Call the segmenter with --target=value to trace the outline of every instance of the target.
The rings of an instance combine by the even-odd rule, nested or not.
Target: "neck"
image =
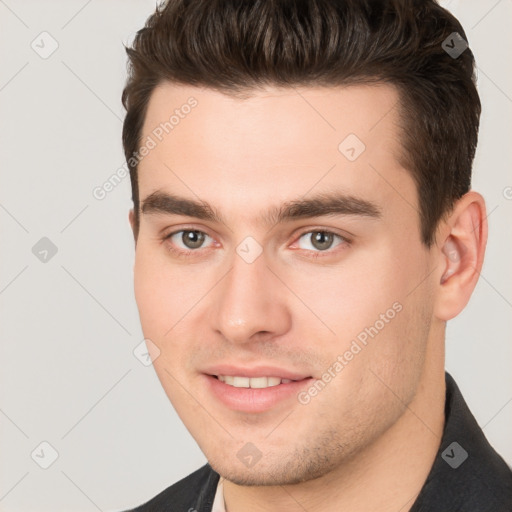
[[[285,510],[292,512],[318,512],[328,510],[349,510],[353,512],[384,512],[409,511],[426,480],[440,445],[444,426],[445,387],[444,364],[444,342],[430,344],[423,373],[414,398],[398,421],[373,443],[334,470],[316,479],[293,485],[283,486],[240,486],[224,479],[224,496],[227,512],[275,512]]]

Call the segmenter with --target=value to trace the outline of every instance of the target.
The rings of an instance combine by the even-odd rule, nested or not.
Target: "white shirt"
[[[223,491],[223,479],[219,477],[219,480],[214,500],[212,507],[212,512],[226,512],[225,504],[224,500]]]

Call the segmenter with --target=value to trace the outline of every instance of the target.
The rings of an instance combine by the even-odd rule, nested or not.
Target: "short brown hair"
[[[129,58],[128,76],[121,100],[127,112],[123,128],[123,147],[130,170],[137,236],[139,221],[139,201],[136,163],[133,158],[141,143],[141,133],[150,97],[155,87],[163,81],[211,88],[229,95],[247,97],[247,93],[269,85],[288,87],[303,86],[331,86],[382,82],[395,85],[399,90],[402,127],[402,164],[412,174],[418,193],[421,239],[428,248],[432,245],[439,220],[453,208],[453,203],[470,189],[472,164],[476,148],[481,107],[475,84],[474,57],[469,47],[456,57],[443,49],[443,42],[455,32],[460,36],[459,42],[465,43],[466,36],[458,20],[433,0],[169,0],[160,4],[136,35],[131,48],[125,47]]]

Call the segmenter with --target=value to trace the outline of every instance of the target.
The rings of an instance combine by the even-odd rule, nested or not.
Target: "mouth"
[[[215,378],[228,385],[239,388],[243,388],[262,389],[292,382],[297,382],[298,380],[289,379],[285,378],[268,376],[256,377],[233,376],[221,375],[213,375]]]
[[[231,410],[248,413],[261,413],[272,409],[278,406],[285,407],[291,407],[298,404],[297,396],[299,392],[312,383],[314,378],[310,376],[305,377],[297,376],[294,380],[288,374],[287,377],[261,374],[252,376],[244,375],[229,375],[218,373],[220,374],[203,374],[207,391],[214,399],[216,403]]]

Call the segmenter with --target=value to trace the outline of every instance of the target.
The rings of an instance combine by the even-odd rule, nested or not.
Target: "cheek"
[[[352,432],[355,437],[367,438],[381,432],[395,421],[405,410],[405,404],[409,404],[416,392],[424,363],[428,332],[425,321],[429,312],[419,304],[410,301],[404,302],[400,310],[383,327],[372,332],[368,327],[375,327],[375,319],[372,310],[361,314],[373,319],[364,329],[359,329],[360,319],[356,321],[357,326],[351,326],[352,332],[359,332],[356,336],[344,336],[342,323],[338,324],[340,333],[336,341],[329,345],[329,362],[322,380],[329,379],[327,384],[309,397],[310,403],[305,406],[311,418],[323,418],[323,422],[336,424],[343,427],[342,437]],[[345,325],[355,320],[347,316]],[[319,420],[314,420],[315,426]]]
[[[163,248],[150,248],[148,244],[140,243],[137,248],[134,270],[134,291],[144,335],[148,337],[154,336],[157,340],[163,338],[168,332],[186,313],[198,299],[201,295],[201,280],[192,272],[186,270],[184,266],[170,264]]]
[[[163,333],[161,332],[165,324],[167,324],[168,305],[164,299],[165,298],[169,283],[166,275],[160,270],[158,265],[151,264],[151,258],[145,256],[142,251],[138,251],[134,271],[134,291],[143,331],[145,336],[150,338],[155,337],[160,337]]]
[[[344,356],[344,386],[355,384],[362,378],[367,379],[366,384],[371,388],[376,379],[370,370],[391,381],[409,381],[421,367],[428,336],[431,316],[431,299],[425,289],[427,282],[418,286],[429,271],[419,253],[413,262],[394,249],[391,243],[382,245],[378,250],[360,251],[337,267],[325,268],[309,273],[305,272],[294,277],[294,288],[325,326],[312,316],[307,323],[299,314],[298,322],[301,330],[311,328],[312,323],[326,332],[323,342],[323,357],[329,366],[339,361],[338,356]],[[329,327],[330,333],[324,326]]]
[[[354,251],[336,265],[326,266],[312,265],[308,268],[286,270],[282,277],[297,294],[312,311],[317,318],[311,315],[298,315],[297,321],[301,323],[307,319],[309,324],[313,323],[324,330],[327,338],[334,338],[341,349],[344,342],[348,342],[367,328],[379,321],[380,315],[391,309],[390,316],[394,316],[393,304],[403,298],[407,279],[395,278],[398,272],[395,266],[398,262],[389,251],[373,248]]]
[[[178,383],[183,381],[182,371],[184,366],[185,353],[180,347],[179,338],[176,333],[184,322],[180,322],[186,312],[183,295],[180,291],[183,284],[180,280],[183,273],[179,268],[170,266],[165,260],[162,249],[150,248],[139,242],[137,247],[134,271],[134,291],[144,338],[151,340],[157,348],[154,352],[158,355],[153,361],[153,366],[163,388],[174,407],[180,407],[181,403],[186,403],[186,397],[182,397]]]

